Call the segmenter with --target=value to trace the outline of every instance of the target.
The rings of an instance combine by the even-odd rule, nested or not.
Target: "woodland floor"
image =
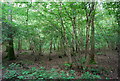
[[[46,69],[55,68],[61,70],[64,68],[62,65],[63,64],[68,60],[67,57],[67,56],[62,57],[64,58],[60,58],[57,56],[59,55],[54,52],[55,53],[51,54],[51,56],[52,60],[50,61],[48,60],[48,56],[49,55],[45,54],[42,56],[36,55],[26,54],[28,53],[27,51],[23,51],[24,53],[23,55],[23,53],[18,55],[17,59],[13,61],[9,61],[3,60],[3,65],[6,66],[13,62],[17,63],[21,62],[25,65],[23,66],[32,67],[36,67],[38,68],[42,66],[46,68]],[[103,67],[107,69],[106,70],[110,71],[109,72],[106,76],[110,78],[111,79],[117,79],[118,77],[118,72],[117,74],[118,70],[117,72],[118,66],[118,59],[117,52],[115,51],[109,50],[105,50],[107,51],[100,51],[103,53],[99,55],[95,55],[96,60],[97,64],[91,66],[99,67]],[[72,56],[73,61],[75,61],[75,56]],[[80,75],[80,72],[77,71],[77,69],[73,69],[75,70],[79,73],[76,74]],[[37,61],[34,61],[35,57],[37,57]],[[81,54],[80,57],[81,57],[85,54]],[[4,54],[3,57],[5,56]]]

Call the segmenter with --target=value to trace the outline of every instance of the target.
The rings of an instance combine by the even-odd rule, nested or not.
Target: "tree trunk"
[[[56,49],[56,44],[54,42],[54,52]]]
[[[60,49],[60,44],[58,40],[57,50],[59,51]]]
[[[18,53],[21,53],[22,47],[22,41],[19,37],[18,42]]]
[[[86,33],[86,58],[87,56],[86,60],[86,64],[90,64],[89,63],[94,61],[95,62],[94,58],[95,46],[94,48],[95,43],[94,38],[94,13],[95,15],[94,11],[94,7],[95,3],[93,2],[90,3],[89,1],[88,5],[88,9],[86,9],[86,16],[87,20]],[[91,32],[91,36],[92,34],[91,39],[91,53],[89,49],[90,47],[90,28],[92,25]]]
[[[15,60],[15,56],[13,42],[13,32],[12,27],[9,23],[9,28],[8,26],[10,33],[8,33],[8,38],[10,38],[8,41],[8,45],[9,43],[8,48],[8,52],[7,56],[9,60]],[[11,23],[12,21],[12,14],[11,16],[12,10],[9,10],[10,16],[9,14],[8,19]],[[10,3],[7,4],[10,5]]]
[[[51,38],[50,45],[50,50],[49,57],[49,61],[53,59],[51,59],[52,47],[52,40]]]
[[[72,26],[72,31],[73,29],[72,36],[72,41],[73,51],[73,55],[76,51],[76,31],[75,22],[75,18],[74,16],[73,21],[71,18]]]
[[[94,59],[95,53],[95,45],[94,32],[95,31],[94,28],[94,18],[95,14],[94,11],[95,13],[94,6],[94,1],[92,4],[92,15],[91,28],[91,50],[90,59],[90,63],[94,63],[95,61],[95,57]]]
[[[31,55],[34,55],[35,53],[35,45],[33,39],[30,39],[29,44],[30,42],[30,46],[29,50],[31,50]]]
[[[39,55],[43,54],[42,53],[42,44],[40,39],[39,51]]]
[[[8,52],[8,59],[11,60],[15,60],[15,57],[13,44],[13,38],[10,34],[10,38],[12,38],[7,42],[9,43]]]
[[[78,39],[76,29],[76,17],[73,17],[73,28],[75,39],[75,48],[76,52],[75,50],[76,54],[78,51]]]
[[[29,50],[32,50],[32,45],[30,40],[29,43]]]
[[[64,46],[65,44],[65,49],[64,49],[68,57],[69,61],[69,63],[72,63],[71,53],[70,52],[68,42],[66,35],[66,30],[64,26],[63,19],[61,15],[61,11],[60,13],[61,10],[59,10],[59,14],[61,23],[61,25],[63,29],[63,35],[65,43]],[[62,3],[60,3],[60,6],[62,10],[62,5],[61,7]]]
[[[87,18],[86,23],[86,46],[85,51],[86,49],[86,53],[85,57],[87,57],[88,54],[89,56],[89,48],[90,36],[89,31],[90,33],[90,21],[89,16],[90,18],[90,13],[88,12],[86,12],[86,20]],[[86,11],[87,11],[87,10],[86,9]]]

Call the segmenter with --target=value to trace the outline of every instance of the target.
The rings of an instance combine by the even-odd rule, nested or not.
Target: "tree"
[[[113,26],[115,26],[115,28],[111,30],[115,33],[116,32],[117,33],[117,37],[115,38],[117,38],[114,43],[112,42],[111,41],[111,46],[114,50],[115,49],[115,45],[116,45],[116,49],[117,49],[119,53],[120,48],[119,45],[120,47],[120,40],[119,42],[120,36],[120,32],[119,34],[120,26],[120,18],[119,20],[120,14],[119,16],[120,12],[119,14],[120,10],[119,8],[120,6],[119,7],[120,3],[118,2],[107,2],[109,3],[105,3],[104,2],[103,7],[109,12],[108,15],[113,15],[115,18],[115,22],[117,23],[113,23]],[[116,42],[117,43],[115,43],[115,42]],[[113,43],[113,44],[112,45],[112,43]]]
[[[69,48],[68,41],[66,35],[66,31],[65,27],[63,23],[63,21],[60,10],[59,11],[59,12],[61,24],[63,31],[63,35],[65,43],[64,43],[66,51],[67,57],[68,55],[69,63],[72,63],[72,60]],[[60,7],[62,10],[62,3],[60,3]]]
[[[14,35],[14,30],[12,24],[11,26],[12,18],[12,10],[11,7],[8,11],[9,15],[8,14],[7,20],[9,21],[6,25],[9,31],[12,31],[7,33],[7,37],[9,40],[8,41],[8,45],[7,47],[8,51],[7,49],[8,52],[6,57],[10,60],[15,60],[14,48],[13,43],[13,35],[14,37],[13,33]],[[11,4],[12,3],[8,2],[8,5],[11,6]],[[3,23],[4,23],[4,22],[3,21]],[[4,26],[4,25],[3,24],[3,26]]]
[[[87,56],[87,61],[86,61],[86,64],[91,63],[91,62],[95,62],[95,60],[94,60],[94,54],[95,54],[95,41],[94,41],[94,16],[95,16],[95,9],[94,9],[95,2],[91,2],[91,3],[89,2],[86,4],[85,10],[86,10],[86,56]],[[91,38],[90,38],[90,27],[91,27]],[[89,49],[91,44],[91,53]],[[90,42],[91,39],[91,42]],[[92,43],[90,44],[90,43]]]
[[[95,12],[95,7],[94,9],[95,5],[95,2],[92,2],[92,14],[91,18],[92,16],[91,21],[91,50],[90,59],[90,63],[94,63],[95,61],[95,56],[94,58],[95,54],[95,40],[94,36],[95,32],[94,24]]]

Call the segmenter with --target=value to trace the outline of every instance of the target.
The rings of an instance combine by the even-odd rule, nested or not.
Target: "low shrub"
[[[56,70],[58,69],[52,68],[50,70],[46,70],[44,67],[40,67],[38,70],[36,67],[32,67],[29,69],[21,69],[23,68],[20,69],[21,66],[17,64],[13,63],[9,65],[9,67],[4,69],[3,78],[4,79],[74,79],[75,77],[75,71],[73,70],[68,71],[70,72],[64,71],[63,70],[61,71]]]
[[[81,79],[100,79],[102,78],[98,75],[91,74],[91,73],[87,71],[88,72],[83,73],[80,78]]]
[[[32,67],[28,69],[24,69],[20,64],[11,63],[13,64],[10,64],[7,68],[5,67],[1,69],[5,70],[3,72],[3,79],[21,79],[19,80],[23,79],[21,80],[26,79],[75,79],[76,77],[80,77],[76,75],[76,71],[74,70],[61,70],[53,68],[52,68],[48,70],[45,69],[45,67],[35,68],[37,67]],[[79,79],[101,79],[100,75],[102,75],[99,73],[103,71],[100,71],[104,69],[103,68],[99,68],[101,69],[97,68],[87,67],[83,69],[85,71],[82,71],[83,73]],[[65,66],[71,67],[70,66],[69,64],[65,64]],[[106,79],[108,79],[107,77]]]

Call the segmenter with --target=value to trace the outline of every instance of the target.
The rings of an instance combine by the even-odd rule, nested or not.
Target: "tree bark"
[[[39,55],[43,54],[42,53],[42,41],[40,39],[39,51]]]
[[[94,7],[95,3],[93,1],[92,3],[92,14],[91,27],[91,50],[90,59],[90,63],[96,62],[95,61],[95,57],[94,59],[95,55],[95,45],[94,32],[95,32],[94,25],[94,19],[95,15],[94,11],[95,13]]]
[[[56,49],[56,45],[54,41],[54,52]]]
[[[13,32],[12,27],[9,23],[9,27],[8,27],[10,32],[8,34],[8,39],[9,37],[8,44],[9,44],[8,47],[8,52],[7,57],[8,55],[8,60],[15,60],[15,56],[13,42]],[[9,16],[8,14],[8,19],[11,23],[12,21],[12,14],[11,16],[12,10],[8,9],[10,10],[8,11],[10,14]],[[9,7],[11,4],[12,3],[8,3]]]
[[[22,47],[22,41],[19,37],[18,42],[18,53],[21,53]]]
[[[88,2],[88,7],[86,8],[86,18],[87,18],[87,26],[86,26],[86,56],[87,58],[86,58],[86,64],[92,63],[96,61],[94,60],[94,53],[95,53],[95,41],[94,41],[94,15],[96,14],[94,13],[94,5],[95,5],[95,2],[91,2],[92,3]],[[91,27],[91,42],[90,42],[90,27]],[[91,44],[91,51],[89,49]],[[87,9],[87,8],[89,8]],[[90,43],[92,43],[90,44]]]
[[[60,49],[60,44],[58,40],[57,48],[58,52]]]
[[[49,62],[51,60],[51,56],[52,50],[52,40],[51,38],[50,45],[50,49],[49,58]]]
[[[74,17],[71,19],[72,25],[72,31],[73,29],[72,36],[72,42],[73,46],[72,44],[73,48],[73,55],[76,51],[76,32],[75,21],[76,17]]]
[[[90,12],[88,12],[89,7],[88,10],[86,7],[86,46],[85,51],[86,49],[86,55],[85,56],[86,58],[88,54],[89,56],[89,48],[90,44],[89,46],[90,38],[90,32],[89,34],[90,30]],[[90,3],[89,6],[90,8]],[[85,6],[86,6],[86,5],[85,4]]]

